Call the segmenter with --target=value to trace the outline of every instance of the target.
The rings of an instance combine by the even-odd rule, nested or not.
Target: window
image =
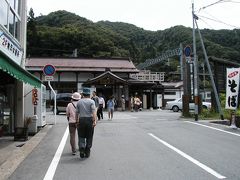
[[[17,17],[16,19],[15,17],[15,33],[14,37],[19,40],[20,40],[20,22]]]
[[[18,40],[20,39],[20,24],[19,26],[20,21],[19,17],[20,5],[19,6],[20,1],[18,0],[11,0],[5,1],[7,0],[1,0],[0,3],[0,24],[6,28],[9,32],[10,33]]]
[[[20,13],[20,9],[19,0],[15,0],[15,10],[19,15]]]
[[[176,95],[176,92],[166,92],[163,94],[168,95]]]
[[[15,25],[14,20],[14,13],[11,11],[10,10],[9,17],[9,31],[13,36],[14,34],[14,23]]]
[[[15,0],[9,0],[9,3],[12,8],[14,8],[15,4]]]
[[[208,93],[206,94],[207,98],[211,98],[211,93]]]
[[[8,28],[7,15],[8,6],[5,0],[1,1],[0,2],[0,24],[4,26],[6,28]]]

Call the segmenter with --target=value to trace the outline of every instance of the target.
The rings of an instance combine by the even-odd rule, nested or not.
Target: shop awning
[[[16,79],[17,79],[25,83],[32,85],[32,86],[40,88],[42,83],[39,79],[24,69],[20,66],[14,63],[8,62],[10,61],[6,58],[0,56],[0,69],[7,73]]]

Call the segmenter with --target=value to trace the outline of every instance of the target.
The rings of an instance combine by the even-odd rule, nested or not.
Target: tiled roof
[[[43,67],[48,64],[55,66],[56,70],[63,71],[105,71],[106,68],[110,69],[113,72],[138,72],[138,71],[133,63],[133,62],[128,59],[88,59],[68,58],[30,58],[26,60],[26,65],[25,65],[27,70],[33,70],[37,71],[38,70],[42,70]]]
[[[125,83],[126,85],[127,81],[110,72],[111,71],[107,71],[102,74],[96,77],[91,79],[84,83],[86,84],[90,84],[95,83],[102,80],[107,79],[112,79],[116,82],[114,83],[118,82]]]

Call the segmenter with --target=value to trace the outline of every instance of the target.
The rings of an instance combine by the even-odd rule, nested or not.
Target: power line
[[[211,28],[209,29],[214,29],[214,27],[205,21],[201,18],[198,19],[200,20],[208,26]]]
[[[240,1],[237,1],[229,0],[229,2],[236,3],[240,3]]]
[[[201,10],[202,10],[217,4],[227,2],[231,2],[231,0],[218,0],[218,1],[203,7],[198,10],[199,13]]]
[[[239,27],[225,22],[220,20],[215,17],[211,15],[205,11],[205,13],[206,13],[212,17],[208,17],[197,14],[199,15],[196,16],[200,17],[198,16],[202,17],[201,20],[205,23],[207,24],[202,18],[204,18],[218,23],[226,25],[230,27],[239,29]],[[215,5],[221,3],[240,3],[240,1],[232,0],[219,0],[215,2],[210,4],[203,7],[198,10],[198,12],[199,14],[201,10],[205,10],[207,8]]]
[[[240,3],[240,1],[228,0],[220,0],[218,1],[213,3],[206,6],[202,7],[198,10],[198,13],[202,10],[217,4],[222,3],[227,3],[225,2],[234,3]]]
[[[197,16],[200,17],[210,20],[215,21],[215,22],[223,24],[234,28],[240,29],[240,27],[226,23],[220,20],[215,19],[204,16],[200,15]]]

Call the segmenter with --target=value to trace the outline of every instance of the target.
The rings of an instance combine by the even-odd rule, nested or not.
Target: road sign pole
[[[50,88],[54,95],[54,123],[56,126],[56,93],[53,89],[50,83],[50,81],[48,81],[48,84]]]
[[[192,92],[193,83],[192,82],[193,78],[192,77],[192,62],[191,57],[192,51],[190,46],[189,45],[184,48],[185,63],[184,64],[184,76],[183,81],[184,87],[183,104],[183,116],[188,117],[189,117],[189,102],[193,93]]]
[[[56,109],[57,111],[56,106],[56,93],[53,89],[50,83],[51,80],[53,80],[53,75],[55,74],[55,70],[56,71],[54,66],[50,64],[46,64],[48,65],[45,65],[43,69],[43,73],[45,74],[45,80],[49,81],[48,82],[48,84],[50,88],[54,95],[54,124],[56,124]]]

